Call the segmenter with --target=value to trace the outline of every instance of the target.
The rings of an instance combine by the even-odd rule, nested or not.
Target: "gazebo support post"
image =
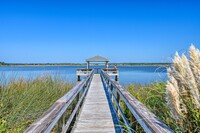
[[[77,81],[81,81],[80,75],[77,76]]]
[[[89,69],[89,66],[90,62],[87,62],[87,69]]]
[[[108,61],[106,61],[106,69],[108,69]]]

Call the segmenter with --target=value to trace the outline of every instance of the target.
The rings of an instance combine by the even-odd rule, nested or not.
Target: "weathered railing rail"
[[[114,75],[112,76],[118,75],[119,71],[118,69],[109,68],[105,69],[101,69],[108,74],[110,76],[111,76]]]
[[[114,76],[116,81],[118,81],[119,75],[119,70],[117,69],[109,68],[105,68],[107,69],[102,69],[104,72],[110,76]]]
[[[52,131],[55,127],[57,124],[58,126],[57,128],[58,132],[67,132],[73,120],[78,112],[79,109],[82,103],[90,84],[94,73],[94,70],[92,70],[87,77],[80,82],[72,88],[69,92],[59,99],[34,123],[28,128],[25,131],[25,133],[44,133],[42,132],[48,133]],[[75,100],[76,102],[76,103],[75,107],[72,108],[72,112],[67,119],[65,116],[66,112],[66,111],[69,107]]]
[[[123,101],[136,120],[138,122],[145,132],[150,133],[173,133],[174,131],[172,130],[165,124],[161,121],[152,113],[141,103],[135,98],[125,89],[117,82],[111,79],[109,75],[103,70],[102,69],[101,74],[102,78],[104,83],[110,94],[110,98],[112,99],[112,103],[115,108],[115,111],[120,119],[121,117],[123,121],[126,126],[126,130],[127,130],[130,132],[134,132],[130,125],[131,125],[127,118],[126,117],[121,107],[120,103],[120,99]]]
[[[90,74],[90,72],[94,69],[77,69],[77,71],[76,75],[78,75],[83,76],[81,75],[85,76]]]

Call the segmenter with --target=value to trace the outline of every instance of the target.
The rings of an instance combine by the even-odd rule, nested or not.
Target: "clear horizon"
[[[176,51],[184,54],[192,43],[198,48],[200,48],[200,1],[192,0],[183,1],[175,0],[162,1],[154,0],[149,1],[145,0],[138,1],[134,0],[131,1],[127,0],[112,0],[102,1],[98,0],[94,1],[90,0],[80,1],[76,0],[72,1],[38,0],[31,1],[19,0],[8,0],[0,2],[0,62],[13,63],[84,63],[86,59],[98,55],[108,58],[111,62],[122,63],[120,62],[143,63],[161,63],[170,62]]]

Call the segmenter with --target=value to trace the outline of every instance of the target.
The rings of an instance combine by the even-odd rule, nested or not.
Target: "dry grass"
[[[173,65],[172,67],[168,69],[168,74],[169,80],[167,81],[166,94],[166,100],[172,116],[176,121],[177,124],[182,128],[184,132],[196,132],[200,131],[200,78],[200,51],[197,49],[192,45],[189,50],[189,57],[187,58],[183,53],[181,57],[180,57],[177,52],[173,60]]]
[[[196,133],[200,131],[200,51],[192,45],[189,50],[189,57],[187,58],[184,54],[180,57],[177,52],[173,60],[173,64],[168,70],[168,74],[169,80],[165,83],[153,83],[149,85],[129,85],[126,87],[129,92],[140,101],[151,111],[172,129],[176,132],[180,133],[183,132]],[[138,132],[143,132],[138,123],[134,128]],[[125,115],[130,116],[129,111]],[[126,110],[126,106],[124,109]]]

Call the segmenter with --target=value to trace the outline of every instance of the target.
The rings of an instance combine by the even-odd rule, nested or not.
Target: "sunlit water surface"
[[[30,80],[31,80],[39,76],[50,75],[61,78],[62,79],[69,82],[76,82],[76,70],[79,68],[86,68],[83,66],[1,66],[0,69],[0,82],[6,82],[12,79],[23,78]],[[153,82],[164,82],[167,80],[166,67],[150,66],[118,66],[119,72],[119,80],[120,84],[125,85],[133,83],[142,84],[149,84]],[[100,66],[94,66],[96,68]],[[105,67],[101,66],[99,67],[103,68]]]

